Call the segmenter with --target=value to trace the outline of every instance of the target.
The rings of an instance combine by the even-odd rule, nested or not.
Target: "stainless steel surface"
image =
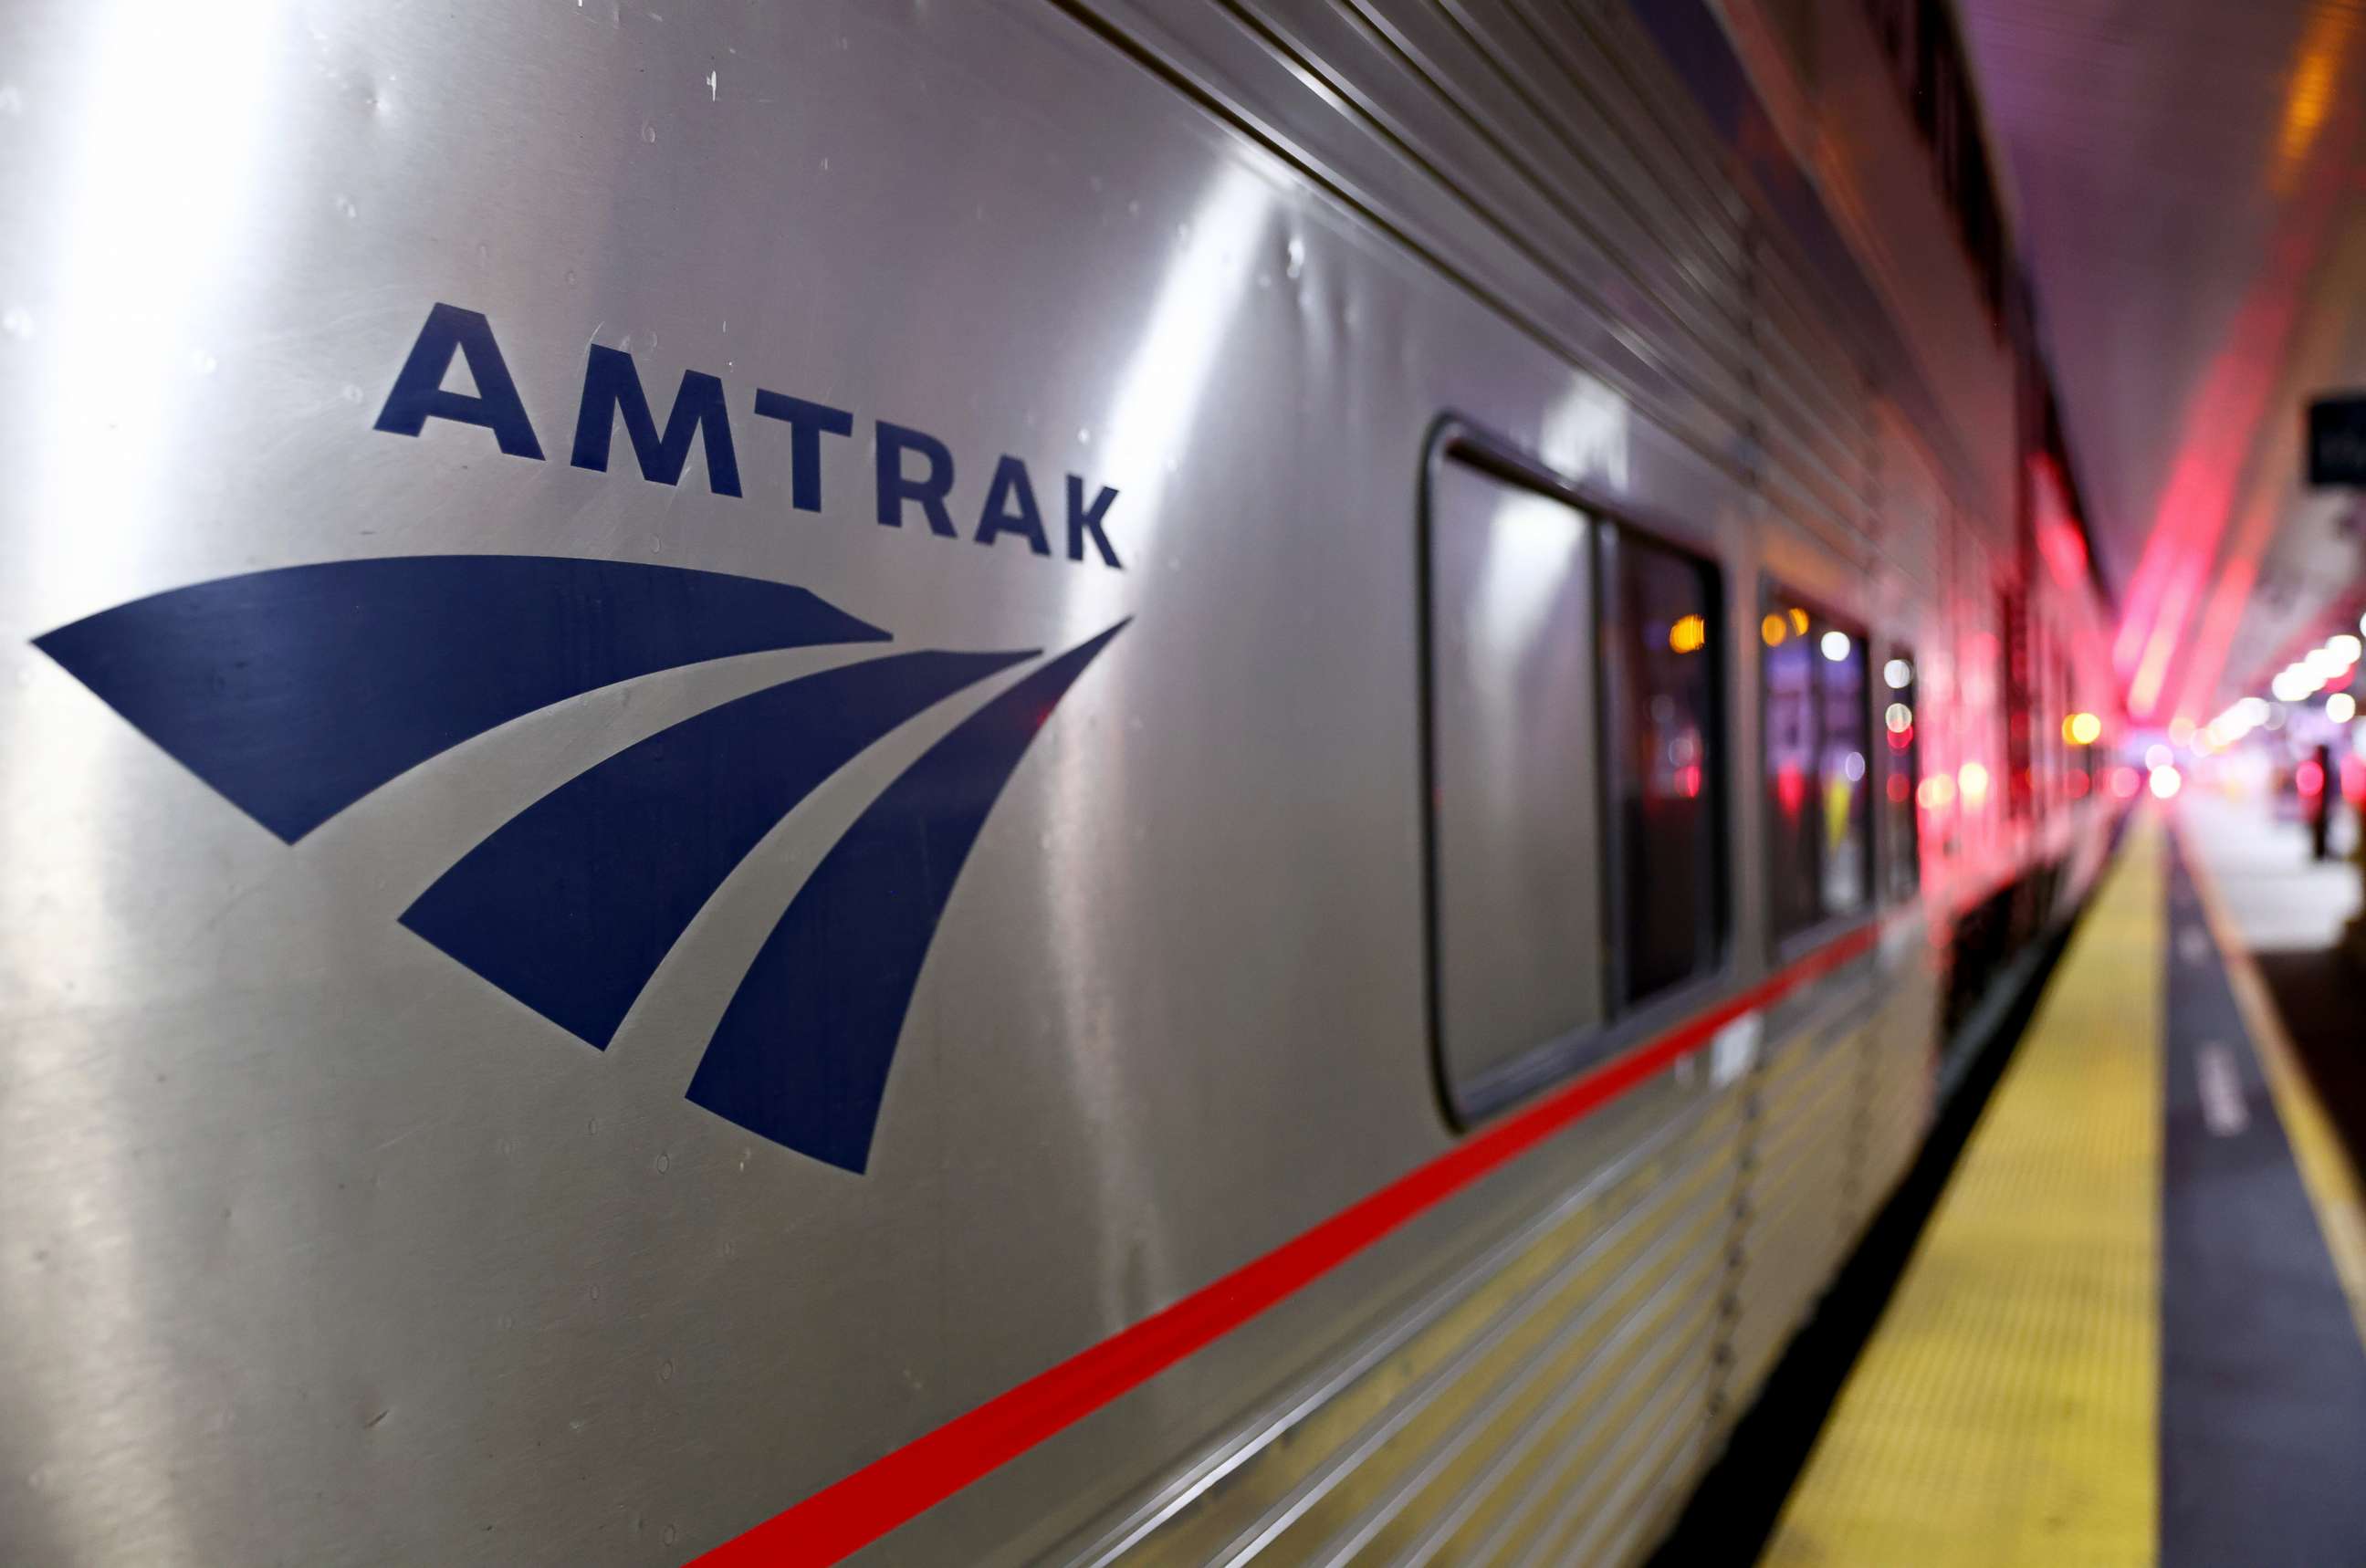
[[[1436,1097],[1426,1017],[1417,508],[1427,437],[1451,411],[1723,569],[1729,691],[1756,690],[1755,582],[1774,571],[1937,658],[1983,635],[1955,579],[2000,534],[2005,368],[1991,349],[1951,367],[1946,427],[1930,426],[1729,164],[1709,121],[1624,10],[1527,5],[780,6],[449,6],[36,0],[0,10],[0,1561],[80,1562],[681,1562],[1253,1259],[1457,1143]],[[456,554],[657,563],[801,586],[922,649],[1066,649],[1132,616],[1033,739],[962,870],[911,998],[866,1169],[855,1175],[745,1132],[684,1097],[735,978],[850,821],[1024,668],[929,710],[860,754],[769,833],[688,929],[605,1051],[548,1023],[398,923],[453,858],[589,765],[740,694],[854,660],[844,649],[760,652],[649,675],[556,704],[437,754],[288,845],[174,761],[30,639],[147,594],[299,563]],[[1570,1360],[1521,1398],[1498,1484],[1396,1516],[1365,1468],[1303,1454],[1324,1502],[1287,1529],[1436,1526],[1541,1556],[1639,1551],[1704,1454],[1720,1339],[1795,1315],[1805,1271],[1763,1306],[1721,1260],[1727,1217],[1643,1152],[1681,1122],[1713,1186],[1740,1094],[1701,1053],[898,1530],[869,1561],[1025,1562],[1257,1456],[1284,1390],[1344,1431],[1409,1303],[1510,1298],[1473,1260],[1606,1177],[1664,1267],[1625,1297],[1572,1276]],[[569,461],[592,346],[627,351],[659,405],[689,370],[720,378],[746,494],[727,494],[702,443],[673,486]],[[534,462],[448,419],[413,438],[372,428],[432,306],[483,312],[546,457]],[[1035,474],[1051,551],[875,523],[872,458],[880,420],[929,431],[954,455],[953,516],[973,536],[1000,456]],[[1697,1009],[1767,973],[1752,705],[1729,713],[1732,953]],[[851,410],[852,436],[823,444],[819,511],[795,505],[790,440],[750,411],[760,388]],[[1059,548],[1061,476],[1112,488],[1113,569]],[[1623,1236],[1608,1206],[1551,1259]],[[1994,863],[1926,878],[1934,908]],[[1838,1202],[1819,1185],[1804,1212],[1838,1235]]]

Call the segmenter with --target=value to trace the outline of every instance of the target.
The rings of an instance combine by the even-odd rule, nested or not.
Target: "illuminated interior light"
[[[1989,770],[1980,761],[1966,761],[1957,771],[1957,783],[1960,795],[1968,807],[1977,808],[1983,803],[1989,792],[1990,780]]]
[[[2338,635],[2329,639],[2325,647],[2345,665],[2357,663],[2362,654],[2366,654],[2366,643],[2361,643],[2360,637],[2346,633]]]
[[[1850,655],[1852,645],[1851,639],[1847,634],[1837,630],[1830,630],[1825,633],[1820,641],[1820,648],[1823,655],[1828,660],[1837,662],[1845,660]]]
[[[1700,649],[1706,644],[1706,624],[1703,616],[1694,614],[1682,616],[1673,624],[1668,636],[1669,648],[1675,653],[1687,654]]]
[[[1865,759],[1861,752],[1850,751],[1843,759],[1842,768],[1842,775],[1852,784],[1861,781],[1865,773]]]
[[[1793,630],[1797,635],[1806,636],[1809,627],[1809,616],[1804,609],[1794,607],[1787,612]]]
[[[1940,810],[1952,804],[1955,795],[1955,784],[1948,774],[1939,773],[1924,779],[1917,789],[1918,804],[1926,810]]]
[[[1892,691],[1902,690],[1913,682],[1914,674],[1911,664],[1906,659],[1898,658],[1888,660],[1885,666],[1884,674],[1887,684]]]
[[[2063,724],[2063,735],[2069,743],[2079,745],[2092,745],[2101,738],[2102,727],[2100,717],[2091,712],[2079,712],[2067,716]]]
[[[1902,734],[1910,729],[1913,720],[1912,710],[1905,703],[1892,703],[1885,711],[1885,726],[1892,734]]]
[[[1784,617],[1776,614],[1770,614],[1763,620],[1761,628],[1762,639],[1769,648],[1781,646],[1790,636],[1788,626]]]
[[[2334,694],[2327,699],[2325,705],[2326,716],[2335,724],[2348,724],[2355,717],[2357,711],[2357,701],[2347,692]]]
[[[2321,647],[2311,651],[2302,662],[2307,671],[2322,680],[2328,679],[2342,670],[2351,661],[2344,659],[2330,648]]]
[[[2164,765],[2151,769],[2148,784],[2151,794],[2157,798],[2167,800],[2176,795],[2181,787],[2182,779],[2176,767]]]

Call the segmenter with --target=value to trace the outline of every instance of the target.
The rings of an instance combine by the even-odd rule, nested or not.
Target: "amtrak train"
[[[1962,1051],[2093,878],[2113,821],[2104,624],[2040,344],[1945,6],[1903,0],[1778,7],[1689,0],[499,0],[21,1],[0,15],[0,1560],[11,1563],[1630,1563],[1649,1553],[1914,1155]]]

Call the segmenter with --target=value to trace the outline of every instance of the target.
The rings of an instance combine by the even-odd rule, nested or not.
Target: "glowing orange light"
[[[1706,621],[1700,615],[1685,615],[1674,622],[1668,635],[1668,645],[1674,653],[1686,654],[1700,649],[1706,643]]]
[[[1771,613],[1763,620],[1761,628],[1762,639],[1769,648],[1781,646],[1789,637],[1789,628],[1784,617]]]
[[[2299,41],[2279,133],[2270,186],[2278,195],[2289,194],[2334,106],[2345,51],[2357,21],[2356,14],[2347,6],[2318,7]]]
[[[1804,609],[1793,607],[1788,612],[1793,630],[1799,635],[1806,635],[1809,626],[1809,616]]]
[[[2090,712],[2079,712],[2068,716],[2063,720],[2062,732],[2066,741],[2077,745],[2090,745],[2100,739],[2102,726],[2099,716]]]

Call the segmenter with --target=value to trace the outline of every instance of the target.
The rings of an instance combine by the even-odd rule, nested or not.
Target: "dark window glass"
[[[1871,897],[1870,830],[1871,771],[1865,638],[1863,634],[1776,593],[1762,620],[1763,733],[1773,930],[1778,940],[1866,907]]]
[[[1895,900],[1911,896],[1919,885],[1919,821],[1918,813],[1920,718],[1917,675],[1911,654],[1896,648],[1883,667],[1881,750],[1886,758],[1882,800],[1884,861],[1887,867],[1887,895]]]
[[[1605,658],[1616,861],[1614,936],[1620,999],[1639,999],[1707,971],[1715,963],[1719,924],[1717,860],[1718,616],[1712,571],[1696,559],[1619,530],[1605,529]]]

